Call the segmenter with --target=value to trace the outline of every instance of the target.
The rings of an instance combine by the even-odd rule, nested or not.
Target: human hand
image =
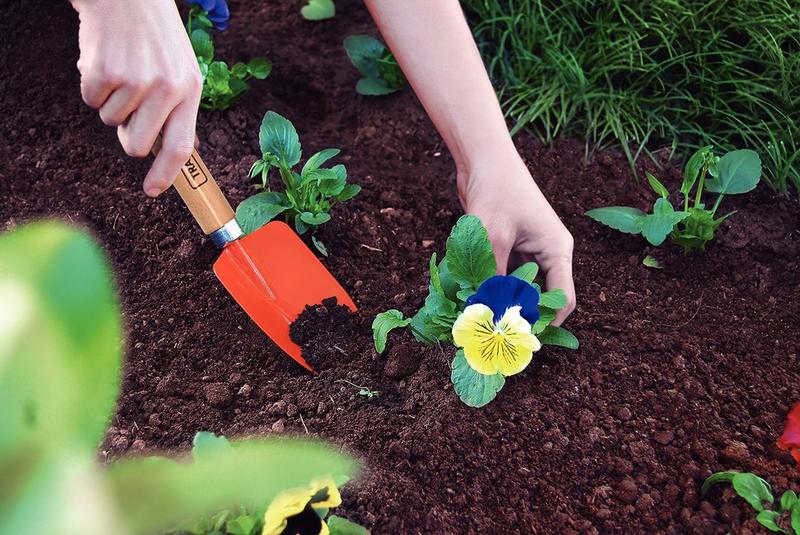
[[[127,155],[138,157],[147,157],[160,131],[163,135],[161,148],[144,180],[143,189],[148,196],[155,197],[171,186],[181,167],[189,159],[195,140],[196,118],[203,84],[197,61],[173,0],[142,0],[121,2],[114,0],[71,0],[80,18],[79,38],[80,52],[78,67],[81,77],[81,95],[88,105],[99,110],[100,117],[105,124],[116,127],[119,140]]]
[[[576,298],[572,272],[573,238],[556,214],[532,178],[530,173],[518,154],[501,157],[492,157],[471,166],[469,171],[460,172],[458,176],[458,188],[461,204],[466,212],[479,217],[487,229],[497,262],[498,274],[505,274],[509,268],[534,260],[538,263],[545,277],[545,285],[548,290],[563,288],[567,298],[567,306],[558,312],[553,325],[560,325],[575,308]]]

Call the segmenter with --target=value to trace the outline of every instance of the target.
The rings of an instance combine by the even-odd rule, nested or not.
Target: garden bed
[[[225,292],[210,270],[218,251],[200,233],[173,190],[153,202],[139,192],[149,163],[126,158],[110,130],[80,100],[77,69],[77,20],[66,2],[16,1],[0,25],[6,44],[0,52],[5,77],[0,80],[0,224],[5,230],[34,217],[58,216],[93,229],[111,256],[119,284],[127,333],[127,357],[121,404],[100,453],[104,458],[189,445],[196,430],[226,434],[312,434],[360,454],[367,468],[356,484],[347,487],[340,513],[380,533],[600,532],[742,532],[759,529],[745,503],[728,492],[714,491],[706,502],[698,497],[700,483],[714,470],[735,469],[757,472],[779,489],[800,489],[794,461],[774,446],[800,385],[800,309],[796,301],[800,275],[800,207],[761,185],[754,193],[725,201],[740,212],[723,226],[707,252],[684,257],[677,247],[650,248],[642,238],[618,234],[582,216],[587,209],[614,204],[648,207],[654,194],[633,180],[625,157],[616,151],[592,155],[585,166],[583,143],[563,140],[549,149],[523,133],[515,139],[534,176],[574,235],[578,308],[567,324],[583,344],[578,352],[550,348],[523,373],[511,379],[494,402],[481,410],[466,408],[452,391],[449,375],[450,350],[421,347],[407,333],[392,335],[385,356],[375,354],[369,326],[375,314],[389,307],[414,312],[426,295],[429,254],[442,249],[459,213],[451,159],[412,93],[368,99],[353,92],[358,77],[340,44],[351,33],[375,33],[370,18],[359,2],[338,0],[336,19],[318,24],[302,20],[296,3],[233,2],[231,28],[215,40],[221,57],[232,60],[266,54],[276,67],[228,112],[200,114],[201,153],[233,203],[252,193],[246,175],[258,153],[257,128],[266,109],[276,110],[296,124],[308,154],[328,146],[341,147],[350,177],[364,189],[353,201],[337,206],[319,235],[332,254],[324,261],[361,308],[332,328],[323,309],[302,333],[322,364],[315,378],[280,353]],[[640,263],[646,254],[656,255],[665,269],[652,271]],[[341,379],[381,392],[370,399]],[[660,172],[669,186],[679,183],[679,171]]]

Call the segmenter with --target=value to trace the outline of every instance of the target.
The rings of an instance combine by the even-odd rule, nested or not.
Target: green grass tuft
[[[765,164],[765,178],[772,187],[785,194],[790,183],[800,189],[800,10],[794,0],[723,2],[660,0],[645,3],[632,0],[464,0],[464,6],[507,115],[516,121],[512,134],[526,127],[549,143],[558,135],[578,135],[586,139],[588,148],[619,144],[632,162],[649,147],[670,146],[695,147],[711,143],[723,151],[747,147],[758,151]]]

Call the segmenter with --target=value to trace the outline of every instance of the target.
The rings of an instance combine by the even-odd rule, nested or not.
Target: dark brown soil
[[[774,447],[787,411],[799,395],[798,202],[781,198],[765,188],[725,203],[740,211],[724,225],[709,251],[685,257],[675,246],[654,250],[639,239],[604,229],[582,215],[586,209],[611,204],[649,205],[653,194],[634,183],[623,157],[614,151],[591,156],[585,165],[583,144],[566,140],[549,149],[525,134],[516,140],[535,177],[576,238],[575,273],[580,302],[568,325],[583,342],[578,352],[547,349],[522,375],[511,378],[495,402],[481,411],[468,408],[451,391],[448,366],[453,348],[422,348],[407,333],[392,335],[386,357],[374,354],[369,324],[376,313],[391,307],[413,313],[426,294],[428,256],[440,251],[458,214],[452,162],[412,93],[365,99],[352,91],[358,77],[340,46],[347,34],[375,32],[360,2],[339,0],[335,20],[313,24],[298,17],[299,2],[231,1],[233,24],[215,43],[222,57],[231,61],[266,53],[275,63],[275,72],[226,113],[201,113],[199,127],[203,155],[232,201],[239,202],[251,191],[245,174],[257,153],[257,131],[262,114],[272,108],[296,122],[306,153],[330,146],[341,147],[351,177],[365,189],[356,199],[336,208],[320,236],[332,254],[324,261],[361,308],[342,328],[307,334],[306,346],[325,364],[316,378],[279,353],[218,284],[210,270],[217,251],[200,234],[173,191],[152,201],[139,192],[148,163],[126,158],[111,131],[80,101],[77,71],[77,22],[66,1],[20,0],[7,3],[0,24],[0,199],[0,224],[5,230],[37,216],[61,217],[92,229],[108,251],[116,270],[127,330],[127,357],[122,399],[101,452],[113,458],[132,452],[188,447],[196,430],[227,434],[312,434],[345,447],[362,457],[367,469],[348,489],[338,513],[367,525],[376,533],[572,533],[577,532],[744,533],[758,530],[750,512],[728,492],[715,491],[706,502],[697,497],[700,483],[714,470],[753,470],[769,479],[777,490],[800,488],[792,459]],[[655,254],[665,269],[651,271],[640,264],[646,254]],[[370,399],[342,379],[381,392]],[[674,188],[679,176],[674,171],[665,180]]]

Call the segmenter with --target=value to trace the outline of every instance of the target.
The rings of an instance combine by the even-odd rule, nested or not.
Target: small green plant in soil
[[[686,163],[680,190],[683,201],[682,210],[676,210],[669,200],[669,190],[649,172],[646,176],[650,185],[659,197],[653,205],[652,213],[648,214],[634,207],[616,206],[587,210],[586,215],[599,222],[623,233],[640,234],[652,245],[659,246],[669,237],[672,242],[682,247],[686,251],[705,249],[706,244],[713,239],[716,229],[735,212],[716,217],[721,202],[726,195],[741,194],[752,191],[758,185],[761,175],[761,161],[753,150],[744,149],[731,151],[721,157],[715,156],[711,146],[706,146],[695,152]],[[703,193],[718,194],[709,209],[703,201]]]
[[[247,63],[237,62],[230,68],[226,62],[214,59],[215,53],[211,32],[212,28],[221,29],[225,28],[209,18],[209,12],[204,10],[200,4],[194,4],[190,9],[186,25],[192,47],[196,56],[200,70],[204,80],[200,106],[205,109],[224,110],[228,108],[243,94],[249,89],[248,80],[253,79],[263,80],[268,77],[272,68],[270,61],[263,57],[254,58]]]
[[[363,77],[356,85],[356,91],[360,94],[368,96],[377,96],[390,94],[405,88],[408,84],[404,74],[390,50],[381,42],[373,37],[366,35],[351,35],[344,40],[344,47],[352,63]]]
[[[371,399],[379,396],[380,392],[376,390],[373,390],[369,387],[357,385],[349,380],[343,379],[339,379],[334,382],[340,382],[345,383],[358,390],[358,395]]]
[[[342,163],[329,168],[321,166],[340,153],[340,149],[330,148],[317,152],[308,159],[299,172],[295,170],[301,159],[301,146],[297,132],[289,120],[274,112],[270,111],[265,114],[260,127],[259,140],[262,156],[250,168],[250,178],[259,178],[261,182],[255,186],[260,192],[246,199],[237,207],[236,218],[245,233],[251,233],[280,215],[301,234],[312,231],[312,241],[321,254],[327,256],[327,248],[313,234],[317,228],[331,219],[330,210],[338,202],[346,201],[356,196],[362,188],[358,185],[347,183],[347,171]],[[283,191],[272,191],[269,184],[269,171],[277,168],[283,187]]]
[[[341,504],[340,488],[350,479],[345,476],[315,478],[308,486],[284,490],[270,502],[260,505],[240,505],[234,508],[220,510],[198,521],[190,522],[171,532],[170,535],[277,535],[285,533],[328,533],[332,535],[368,535],[369,531],[357,524],[335,515],[328,515],[330,509]],[[194,437],[192,453],[195,462],[203,462],[206,457],[214,455],[221,451],[230,451],[237,446],[225,437],[206,432],[198,432]],[[303,530],[292,531],[302,525]]]
[[[704,483],[701,489],[701,496],[705,496],[713,486],[718,484],[729,483],[738,495],[749,503],[758,514],[756,518],[761,525],[773,532],[800,535],[800,500],[795,492],[791,490],[786,490],[776,505],[770,484],[754,474],[731,471],[713,473]]]
[[[535,280],[539,267],[534,261],[522,265],[509,276],[496,276],[496,262],[486,230],[479,219],[472,215],[464,215],[458,221],[447,240],[445,257],[439,263],[434,252],[429,263],[430,275],[429,292],[423,307],[412,318],[405,318],[402,312],[394,309],[378,314],[372,324],[375,347],[379,354],[385,350],[388,334],[398,327],[408,327],[418,341],[430,345],[446,342],[458,347],[451,366],[451,380],[460,399],[469,406],[481,407],[493,400],[504,385],[506,377],[523,371],[531,361],[534,353],[544,344],[577,349],[578,341],[572,334],[563,328],[550,325],[556,316],[556,311],[566,306],[566,296],[561,288],[543,292]]]
[[[108,263],[97,245],[87,234],[57,223],[35,223],[0,237],[0,423],[0,472],[3,476],[0,497],[0,533],[79,533],[88,535],[159,533],[196,518],[201,518],[237,503],[269,503],[284,490],[300,486],[323,474],[353,474],[355,462],[326,446],[308,441],[251,439],[233,442],[233,447],[223,448],[213,444],[196,451],[196,462],[188,463],[179,458],[147,457],[118,460],[103,468],[94,459],[114,410],[120,390],[122,359],[121,315]]]
[[[309,0],[307,4],[301,9],[301,14],[304,19],[312,21],[316,21],[329,19],[335,17],[335,4],[333,0]]]

